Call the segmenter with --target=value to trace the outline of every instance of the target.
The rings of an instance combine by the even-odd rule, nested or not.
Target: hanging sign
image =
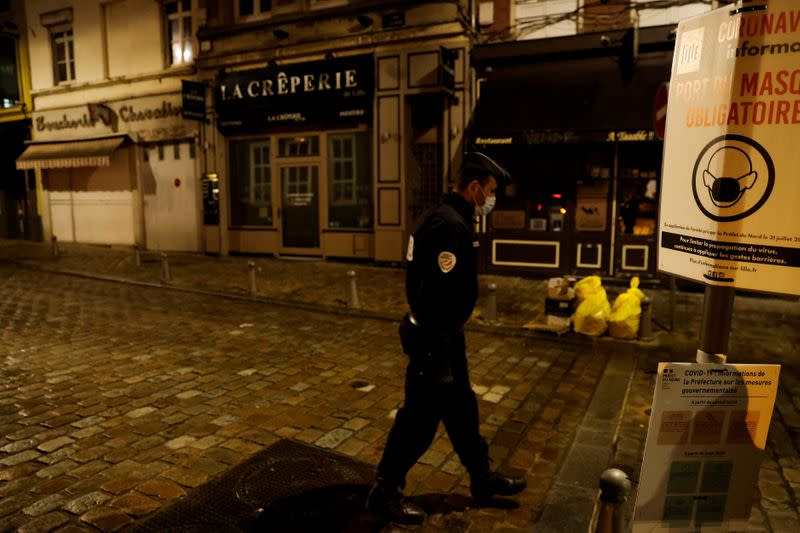
[[[800,294],[800,164],[800,152],[797,148],[797,134],[800,126],[800,7],[796,0],[770,0],[767,7],[755,1],[738,10],[733,4],[679,23],[669,91],[660,214],[659,270],[708,284],[777,293]]]
[[[756,487],[777,391],[780,365],[737,364],[724,365],[674,363],[660,363],[639,482],[633,528],[633,533],[746,531],[753,497]]]
[[[192,120],[205,121],[205,100],[206,88],[204,83],[187,80],[182,80],[182,118]]]

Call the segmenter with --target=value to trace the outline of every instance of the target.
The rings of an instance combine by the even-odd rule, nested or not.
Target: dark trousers
[[[469,382],[463,331],[448,333],[444,342],[426,342],[427,348],[412,354],[406,372],[404,405],[398,411],[377,470],[378,478],[389,486],[404,487],[406,474],[430,446],[435,436],[439,422],[443,422],[454,449],[473,480],[489,472],[488,447],[479,432],[479,417],[477,400]],[[404,350],[409,346],[407,339],[403,339]],[[400,338],[404,336],[403,325]]]

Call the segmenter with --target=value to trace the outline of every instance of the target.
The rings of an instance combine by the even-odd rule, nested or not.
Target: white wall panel
[[[150,169],[143,169],[144,211],[147,248],[155,250],[184,251],[197,251],[199,247],[198,238],[198,219],[197,196],[198,192],[194,175],[195,160],[189,158],[189,141],[181,141],[179,145],[179,159],[174,158],[174,143],[164,144],[164,160],[159,160],[157,147],[148,148],[148,162],[142,162],[142,166]],[[180,180],[180,186],[175,185],[175,179]]]

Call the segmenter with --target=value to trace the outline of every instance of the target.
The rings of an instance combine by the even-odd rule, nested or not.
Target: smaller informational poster
[[[780,365],[735,364],[725,365],[677,363],[660,363],[641,471],[633,525],[633,533],[684,532],[725,532],[746,530],[776,396]]]

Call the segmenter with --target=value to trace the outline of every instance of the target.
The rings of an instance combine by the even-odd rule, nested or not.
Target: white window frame
[[[194,31],[196,26],[193,14],[194,8],[194,0],[190,0],[190,7],[189,11],[183,11],[183,0],[168,0],[163,3],[165,25],[166,61],[168,67],[177,67],[194,63],[195,56],[195,48]],[[173,41],[170,25],[172,21],[177,21],[178,27],[178,41]],[[177,6],[177,11],[172,14],[166,14],[166,5],[174,2]],[[184,25],[184,21],[187,17],[190,20],[191,28],[187,37]],[[179,60],[176,62],[175,45],[180,47]],[[190,56],[188,59],[185,57],[187,46]]]
[[[52,54],[53,56],[54,84],[57,85],[75,81],[74,32],[71,23],[50,28]],[[56,50],[59,45],[63,45],[65,58],[64,61],[59,61],[57,55]],[[66,68],[66,78],[62,80],[59,77],[59,65],[65,64]],[[72,45],[72,53],[70,53],[70,42]]]
[[[309,194],[312,189],[312,183],[313,173],[312,168],[315,164],[307,165],[294,165],[282,167],[286,173],[287,196],[300,195]],[[301,170],[305,170],[304,174]]]
[[[272,0],[270,10],[262,12],[260,8],[260,0],[253,0],[253,13],[250,15],[240,15],[240,0],[234,0],[234,17],[237,22],[244,22],[272,17],[276,8],[276,0]]]
[[[268,140],[261,142],[253,142],[249,143],[250,178],[249,189],[249,204],[254,205],[268,206],[271,202],[271,171],[270,150],[270,143]],[[257,150],[261,150],[261,162],[256,165],[255,154]],[[262,171],[261,178],[258,178],[258,170]]]
[[[348,140],[351,144],[351,155],[348,157],[344,156],[344,151],[342,146],[340,146],[340,157],[335,157],[333,148],[329,156],[331,163],[331,205],[336,207],[357,205],[357,155],[356,136],[353,134],[339,134],[331,136],[331,144],[344,140]],[[337,177],[335,171],[337,163],[342,163],[342,169],[346,163],[351,166],[351,177],[347,178]],[[349,197],[341,196],[337,196],[337,186],[345,186],[349,183],[351,186],[351,193]]]

